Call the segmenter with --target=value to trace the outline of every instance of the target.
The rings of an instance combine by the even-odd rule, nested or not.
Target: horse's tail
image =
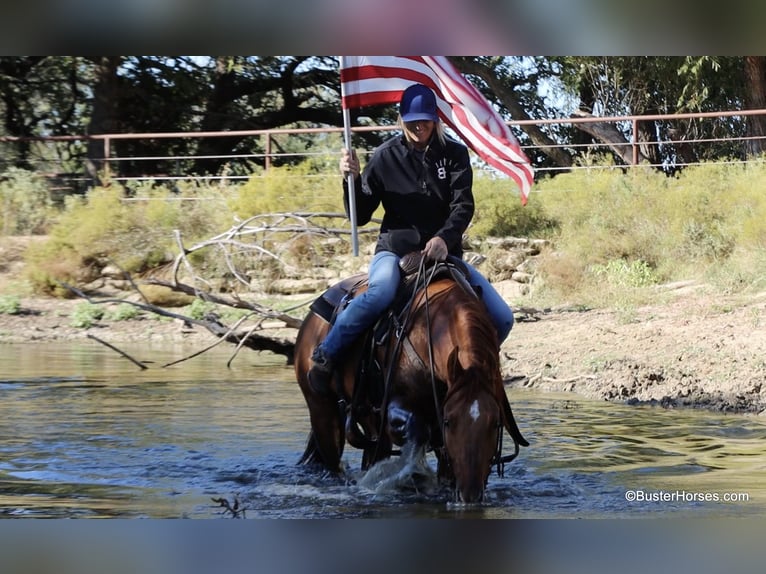
[[[507,431],[517,445],[528,447],[529,445],[528,441],[523,437],[517,425],[509,401],[504,391],[502,394],[502,405],[504,416],[504,425]]]

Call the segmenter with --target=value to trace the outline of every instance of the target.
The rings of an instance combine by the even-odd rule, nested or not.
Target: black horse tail
[[[502,405],[504,416],[505,427],[507,431],[517,445],[528,447],[529,445],[528,441],[523,437],[517,425],[509,402],[506,394],[503,392]]]

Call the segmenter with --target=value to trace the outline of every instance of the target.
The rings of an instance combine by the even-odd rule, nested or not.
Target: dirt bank
[[[527,321],[523,314],[503,349],[506,373],[511,379],[511,385],[550,391],[576,392],[589,397],[621,402],[658,404],[667,407],[692,406],[728,412],[764,413],[766,404],[766,292],[748,298],[736,297],[723,298],[709,294],[703,286],[688,286],[676,290],[671,301],[638,309],[627,322],[620,312],[605,310],[579,311],[560,311],[533,315]]]

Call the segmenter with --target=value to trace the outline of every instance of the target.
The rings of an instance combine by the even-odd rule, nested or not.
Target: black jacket
[[[357,224],[363,225],[369,222],[375,210],[382,203],[385,211],[375,252],[389,250],[401,255],[415,249],[422,249],[430,238],[438,235],[444,240],[451,255],[462,257],[462,236],[474,215],[474,200],[472,192],[472,172],[467,147],[447,137],[444,147],[435,136],[425,153],[419,153],[408,145],[402,134],[388,140],[376,149],[362,173],[355,181],[355,193]],[[350,215],[347,184],[344,178],[344,202],[346,214]],[[410,241],[413,233],[416,229],[419,241]]]

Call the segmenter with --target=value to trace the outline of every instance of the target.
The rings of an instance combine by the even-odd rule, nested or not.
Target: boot
[[[333,369],[333,365],[332,360],[327,357],[320,346],[317,346],[312,355],[312,365],[308,372],[308,382],[313,391],[319,395],[328,395],[332,393],[331,384]]]

